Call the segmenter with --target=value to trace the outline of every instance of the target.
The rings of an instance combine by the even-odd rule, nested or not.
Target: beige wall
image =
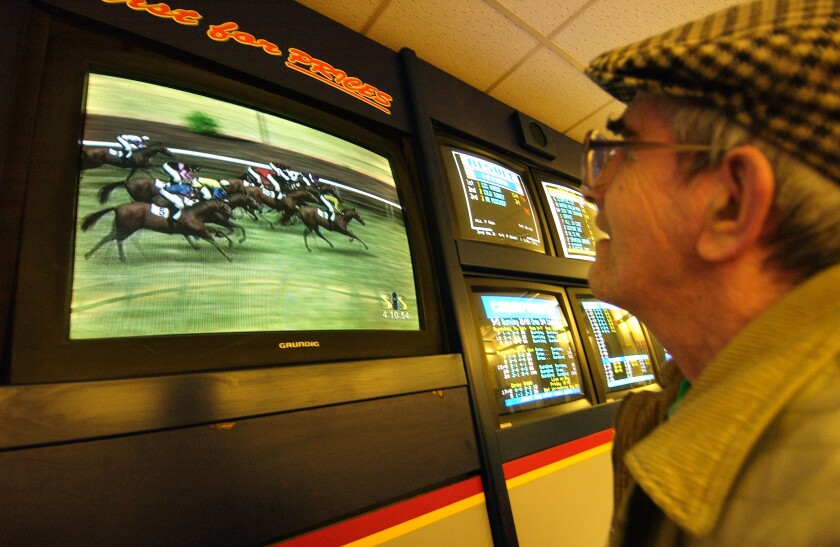
[[[612,470],[610,454],[611,444],[607,444],[514,478],[507,482],[520,547],[572,546],[577,547],[604,546],[607,538],[612,508]]]

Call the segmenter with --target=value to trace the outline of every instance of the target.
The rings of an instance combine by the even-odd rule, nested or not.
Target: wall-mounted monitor
[[[487,243],[545,254],[546,250],[541,224],[527,169],[523,166],[503,159],[487,150],[480,150],[472,147],[441,144],[441,152],[446,174],[449,181],[459,239]]]
[[[428,247],[398,132],[366,128],[267,91],[146,51],[132,51],[83,40],[72,47],[54,47],[48,54],[44,81],[49,82],[39,103],[28,180],[38,181],[38,191],[27,194],[8,378],[15,383],[115,378],[205,370],[439,353],[442,348]],[[179,206],[161,192],[176,195],[163,163],[200,166]],[[263,169],[281,183],[278,189],[263,181],[248,189],[240,182],[249,170]],[[132,148],[125,135],[141,137]]]
[[[630,390],[655,383],[657,379],[654,360],[644,328],[637,318],[625,310],[595,298],[587,288],[567,288],[568,295],[576,321],[580,329],[584,348],[593,371],[593,378],[600,403],[623,396]]]
[[[604,237],[602,232],[598,229],[595,223],[597,212],[597,207],[584,199],[583,194],[571,183],[560,178],[542,174],[536,174],[549,213],[551,233],[555,239],[555,246],[564,258],[577,260],[594,261],[596,243],[599,238]]]
[[[512,280],[477,278],[470,281],[473,314],[484,352],[488,385],[492,391],[502,421],[506,421],[505,415],[533,409],[563,405],[576,401],[588,406],[586,399],[590,394],[590,382],[583,361],[579,343],[569,316],[569,306],[561,288]]]

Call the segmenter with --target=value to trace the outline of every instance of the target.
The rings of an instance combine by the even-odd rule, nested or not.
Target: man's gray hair
[[[728,150],[743,144],[751,144],[763,152],[770,162],[776,177],[776,188],[770,221],[762,242],[772,250],[767,265],[804,279],[840,262],[840,181],[831,180],[776,146],[751,135],[748,129],[734,122],[720,110],[687,100],[669,98],[669,126],[676,142],[711,144],[713,150],[708,153],[694,153],[687,178],[719,163]]]

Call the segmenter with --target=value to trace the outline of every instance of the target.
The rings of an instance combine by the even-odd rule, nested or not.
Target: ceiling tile
[[[600,53],[665,31],[682,24],[733,5],[746,2],[748,0],[681,0],[677,2],[651,2],[647,0],[602,0],[595,3],[556,35],[551,40],[560,47],[585,64]]]
[[[606,124],[609,119],[616,119],[625,111],[626,105],[616,100],[613,100],[598,110],[591,113],[587,116],[580,120],[574,125],[563,129],[567,136],[579,142],[583,142],[586,132],[592,129],[596,129],[603,133],[610,134],[606,129]]]
[[[539,31],[543,36],[547,36],[565,22],[578,10],[590,0],[568,0],[561,2],[554,0],[500,0],[500,3],[509,9],[535,29]]]
[[[415,51],[419,57],[444,71],[481,90],[485,90],[538,44],[536,40],[490,6],[477,0],[393,0],[366,35],[372,39],[394,50],[407,47]]]
[[[359,33],[375,12],[377,6],[387,0],[343,0],[339,3],[334,0],[297,0],[297,2],[312,9],[333,20]]]
[[[586,78],[579,69],[602,52],[661,32],[716,11],[748,0],[425,0],[297,0],[303,4],[352,29],[395,51],[405,47],[413,49],[421,59],[579,141],[589,128],[603,128],[607,118],[619,115],[624,108]],[[550,37],[555,49],[547,49],[539,36]]]
[[[490,94],[497,99],[548,125],[556,130],[563,132],[567,128],[575,125],[588,115],[612,100],[610,96],[599,88],[588,78],[549,50],[542,48],[519,67],[497,86]]]

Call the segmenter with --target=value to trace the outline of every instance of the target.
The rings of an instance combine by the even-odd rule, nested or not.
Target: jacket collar
[[[818,274],[784,296],[743,330],[710,364],[689,392],[674,415],[628,452],[625,462],[637,482],[670,519],[692,535],[704,536],[713,529],[741,467],[765,429],[789,401],[825,366],[825,362],[840,350],[840,336],[835,335],[840,319],[840,264]]]

